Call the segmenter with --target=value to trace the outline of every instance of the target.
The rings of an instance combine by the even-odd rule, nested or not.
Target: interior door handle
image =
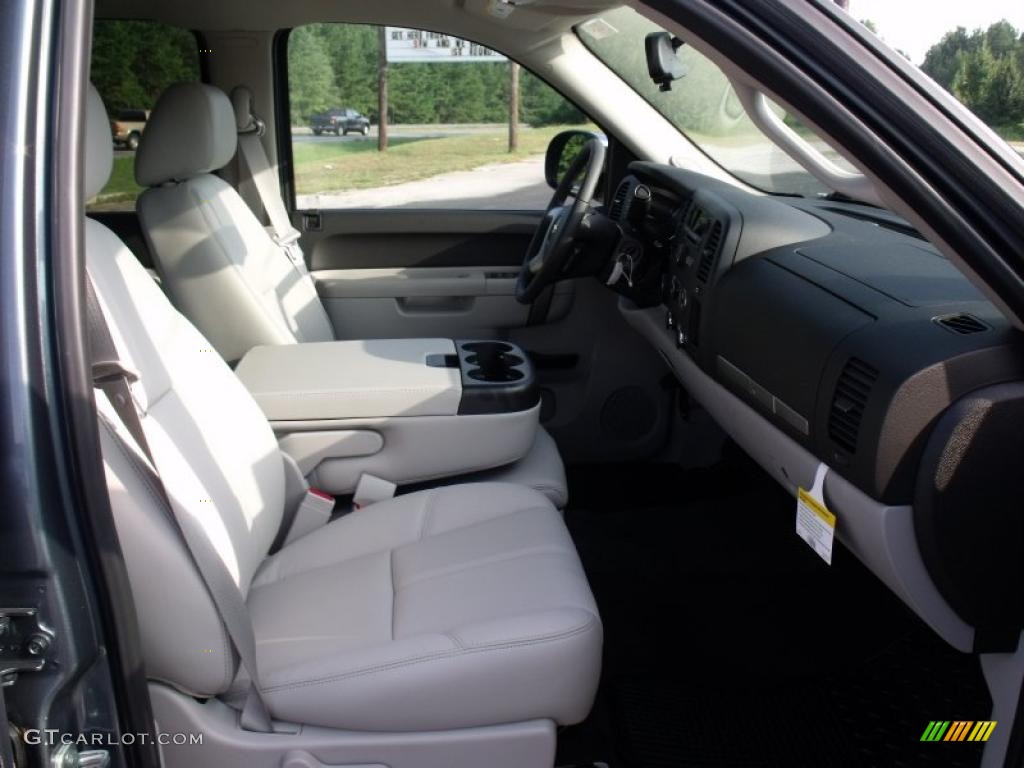
[[[407,315],[447,314],[454,313],[465,313],[472,310],[476,299],[471,296],[411,296],[397,298],[396,301],[400,312]]]

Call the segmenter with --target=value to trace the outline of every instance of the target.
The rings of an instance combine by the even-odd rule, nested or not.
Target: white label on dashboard
[[[796,532],[825,562],[831,565],[836,521],[836,516],[828,510],[824,502],[824,481],[828,471],[828,466],[822,463],[817,469],[812,487],[810,491],[798,487],[798,497],[796,521]]]

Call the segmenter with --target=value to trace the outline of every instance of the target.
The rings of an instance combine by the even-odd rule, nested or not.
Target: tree
[[[942,86],[950,88],[956,75],[962,64],[962,57],[973,49],[974,45],[965,27],[958,27],[954,30],[946,33],[941,40],[927,51],[922,67],[923,71],[929,75]]]
[[[1016,132],[1024,129],[1020,127],[1024,122],[1024,34],[1020,34],[1010,23],[1004,20],[991,25],[988,29],[969,32],[962,27],[948,33],[927,52],[923,66],[924,71],[949,90],[980,117],[991,125]]]
[[[1018,33],[1014,26],[1004,19],[991,25],[985,32],[985,39],[994,57],[998,59],[1015,54],[1018,41]]]
[[[378,122],[377,83],[378,27],[366,25],[325,23],[308,25],[293,30],[289,42],[289,79],[293,124],[304,124],[311,113],[338,106],[352,107]],[[508,117],[508,67],[504,62],[483,62],[461,63],[393,63],[388,66],[389,118],[393,123],[503,123]],[[521,85],[520,116],[525,122],[535,125],[584,122],[583,114],[542,81],[524,70]]]
[[[1024,77],[1015,57],[1007,56],[995,62],[994,68],[984,85],[980,107],[977,113],[995,124],[1005,124],[1012,121],[1020,122],[1024,117]]]
[[[586,119],[582,112],[542,80],[528,71],[523,71],[521,79],[522,87],[521,114],[524,121],[533,126],[582,123]]]
[[[288,74],[292,124],[299,125],[306,123],[313,114],[338,106],[338,99],[335,81],[335,73],[321,38],[317,32],[316,25],[296,28],[290,35],[289,44]]]
[[[164,89],[174,83],[199,80],[198,46],[194,35],[189,31],[155,22],[139,21],[98,20],[95,25],[90,77],[102,96],[108,109],[113,112],[123,109],[151,109]]]

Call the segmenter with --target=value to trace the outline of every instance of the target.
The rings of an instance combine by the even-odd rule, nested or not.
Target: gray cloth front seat
[[[235,157],[239,131],[252,122],[252,115],[238,114],[222,90],[200,83],[179,83],[165,90],[153,109],[135,158],[136,183],[147,188],[136,201],[139,221],[166,291],[179,309],[195,324],[227,361],[237,361],[253,346],[334,340],[335,333],[305,265],[291,262],[233,187],[212,172],[224,167]],[[560,508],[566,505],[568,495],[564,467],[553,439],[540,427],[532,451],[519,463],[490,471],[489,479],[522,483],[541,491]],[[238,100],[244,113],[249,101]]]
[[[132,388],[145,434],[178,520],[209,538],[244,598],[254,627],[261,690],[274,718],[352,732],[388,732],[393,740],[408,732],[456,733],[480,727],[485,747],[490,727],[539,721],[567,724],[582,720],[590,708],[599,676],[602,628],[585,575],[560,514],[546,497],[529,488],[499,482],[458,485],[406,495],[350,514],[268,556],[283,517],[286,475],[275,437],[255,402],[220,356],[207,354],[209,343],[167,299],[126,246],[102,224],[86,220],[87,267],[122,362],[141,373]],[[192,698],[225,698],[235,684],[238,664],[210,596],[180,539],[133,462],[146,461],[104,395],[100,394],[101,444],[112,508],[134,595],[148,677],[183,693],[181,707],[196,707]],[[109,123],[97,92],[89,89],[86,197],[102,189],[112,167]],[[271,749],[270,736],[236,731],[232,749]],[[345,763],[380,763],[364,739],[360,758]],[[300,734],[279,737],[288,750],[302,743]]]

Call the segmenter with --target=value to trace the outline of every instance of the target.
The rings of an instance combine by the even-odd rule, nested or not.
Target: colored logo
[[[930,721],[919,741],[926,742],[935,742],[939,741],[956,742],[970,741],[975,742],[984,742],[988,740],[997,725],[997,721]]]

